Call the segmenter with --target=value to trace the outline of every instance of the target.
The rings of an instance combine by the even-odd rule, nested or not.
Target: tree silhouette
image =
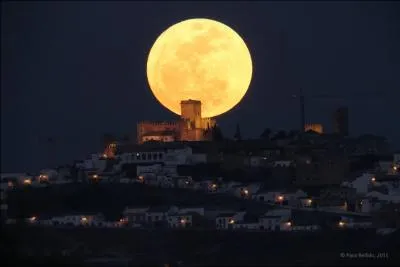
[[[212,140],[215,141],[223,141],[224,139],[222,132],[222,131],[216,124],[215,126],[211,128]]]
[[[265,128],[261,135],[260,136],[261,139],[268,140],[270,139],[271,132],[272,132],[270,128]]]
[[[236,125],[236,130],[234,136],[234,140],[237,141],[241,141],[242,139],[240,128],[239,124]]]
[[[283,139],[287,137],[287,135],[285,131],[281,130],[277,132],[272,138],[274,140]]]

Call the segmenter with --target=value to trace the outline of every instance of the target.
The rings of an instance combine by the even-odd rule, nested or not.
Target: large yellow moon
[[[147,76],[150,87],[157,100],[170,111],[180,115],[180,101],[189,99],[202,101],[202,117],[214,117],[228,111],[238,104],[247,92],[252,76],[252,60],[249,50],[241,37],[232,29],[226,25],[217,21],[201,18],[196,18],[180,22],[166,29],[156,40],[149,53],[147,64]]]

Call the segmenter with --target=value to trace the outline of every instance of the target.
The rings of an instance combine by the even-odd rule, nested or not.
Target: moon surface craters
[[[225,112],[237,104],[244,95],[247,90],[252,74],[251,58],[246,46],[239,36],[230,28],[218,22],[204,19],[193,19],[176,24],[165,31],[157,40],[153,47],[155,52],[153,58],[150,50],[148,69],[148,76],[152,91],[163,105],[175,113],[180,114],[180,101],[188,99],[200,100],[202,104],[202,113],[204,117],[211,117]],[[242,61],[246,64],[237,64]]]

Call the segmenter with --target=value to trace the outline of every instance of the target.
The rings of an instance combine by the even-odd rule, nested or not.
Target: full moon
[[[170,111],[180,115],[180,101],[189,99],[202,101],[202,117],[214,117],[228,111],[238,104],[247,92],[252,76],[252,61],[250,53],[244,41],[233,29],[222,23],[210,19],[198,18],[180,22],[166,29],[156,40],[149,53],[147,64],[147,76],[150,87],[157,100]]]

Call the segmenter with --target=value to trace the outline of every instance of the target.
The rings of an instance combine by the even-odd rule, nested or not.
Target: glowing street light
[[[235,222],[235,220],[234,219],[230,219],[229,222],[229,224],[234,224]]]

